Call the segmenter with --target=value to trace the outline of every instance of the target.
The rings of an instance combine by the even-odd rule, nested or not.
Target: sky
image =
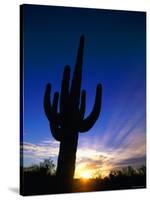
[[[96,172],[106,175],[113,168],[129,166],[139,166],[145,164],[146,160],[146,14],[143,12],[88,9],[47,6],[24,5],[22,22],[23,28],[23,92],[24,96],[23,103],[23,129],[21,147],[23,150],[23,166],[29,166],[50,157],[57,165],[57,159],[59,147],[59,143],[52,137],[48,121],[44,113],[43,104],[43,99],[46,85],[48,82],[52,84],[52,96],[55,91],[60,91],[62,78],[64,67],[68,63],[71,67],[71,76],[73,72],[80,37],[83,33],[85,37],[85,43],[83,63],[82,88],[86,90],[87,95],[85,117],[91,112],[95,97],[97,83],[101,83],[103,88],[102,101],[102,107],[100,115],[94,126],[87,132],[79,134],[75,176],[78,177],[87,170],[92,174]]]

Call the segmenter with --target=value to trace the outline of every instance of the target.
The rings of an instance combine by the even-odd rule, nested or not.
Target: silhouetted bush
[[[44,160],[42,163],[41,161],[39,165],[33,165],[29,167],[24,168],[24,173],[33,174],[46,175],[44,176],[49,175],[54,175],[55,173],[55,168],[56,168],[54,163],[52,159],[51,161],[50,157],[49,159],[44,159]]]
[[[146,167],[144,166],[139,167],[141,168],[136,169],[130,166],[128,166],[128,167],[120,169],[121,170],[112,170],[109,174],[109,178],[112,179],[115,177],[127,177],[142,176],[146,176]]]

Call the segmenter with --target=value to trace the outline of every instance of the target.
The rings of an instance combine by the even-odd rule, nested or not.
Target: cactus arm
[[[60,141],[61,137],[60,139],[61,134],[60,133],[61,131],[59,127],[59,115],[57,113],[58,101],[59,95],[57,91],[54,95],[54,97],[52,105],[51,104],[50,98],[51,92],[51,84],[47,84],[45,93],[44,98],[44,107],[45,113],[48,119],[50,124],[51,132],[53,136],[56,140]]]
[[[51,114],[51,104],[50,100],[51,90],[51,84],[47,84],[45,93],[44,98],[44,109],[46,116],[50,122]]]
[[[86,102],[85,104],[86,100],[86,91],[84,90],[82,90],[81,97],[81,102],[79,110],[80,119],[83,120],[85,112],[86,106]]]
[[[50,121],[50,124],[51,132],[53,136],[57,141],[61,141],[61,128],[59,127],[60,123],[60,114],[57,112],[58,106],[59,93],[57,92],[55,92],[54,95],[52,106],[52,115],[53,115]]]
[[[58,115],[57,114],[58,102],[59,97],[59,93],[57,92],[55,92],[54,95],[53,101],[52,108],[51,108],[54,116]]]
[[[71,85],[70,96],[75,109],[79,106],[79,100],[81,89],[82,72],[83,55],[84,43],[84,36],[81,36],[77,56],[75,68],[73,75],[72,83]]]
[[[100,83],[98,86],[97,84],[96,94],[95,101],[92,112],[90,114],[86,119],[82,120],[82,121],[80,125],[79,131],[81,132],[85,132],[92,128],[92,127],[95,123],[99,116],[101,108],[101,101],[102,91],[102,87]]]
[[[57,92],[55,92],[54,97],[52,105],[50,100],[51,92],[51,86],[52,85],[48,84],[47,85],[44,98],[44,107],[45,113],[49,121],[51,121],[51,119],[57,115],[57,111],[58,103],[59,93]]]
[[[83,58],[84,44],[84,39],[85,41],[83,34],[80,38],[80,41],[78,49],[78,50],[77,56],[76,63],[75,67],[76,65],[75,69],[77,70],[79,67],[79,70],[81,65],[82,67],[83,62]]]
[[[68,102],[67,102],[69,95],[69,89],[70,73],[70,66],[66,65],[66,68],[65,66],[63,77],[61,86],[60,99],[60,111],[61,113],[65,111],[65,107],[66,107]]]

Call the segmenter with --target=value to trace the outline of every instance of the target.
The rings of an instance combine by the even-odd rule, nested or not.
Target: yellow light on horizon
[[[112,168],[110,166],[106,165],[102,167],[99,169],[91,168],[87,168],[81,165],[82,166],[78,166],[76,169],[75,176],[75,178],[87,179],[98,178],[103,178],[108,176]]]
[[[92,178],[92,175],[90,171],[82,171],[84,172],[80,172],[80,177],[84,179],[88,179]]]

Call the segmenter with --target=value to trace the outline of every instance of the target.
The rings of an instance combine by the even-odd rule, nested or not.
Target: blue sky
[[[57,162],[58,149],[59,145],[53,138],[50,131],[48,122],[44,113],[43,104],[43,98],[46,85],[49,81],[52,85],[52,94],[56,91],[60,91],[62,77],[65,64],[71,65],[71,73],[73,70],[80,36],[84,33],[85,39],[85,44],[82,80],[82,88],[86,90],[87,94],[86,107],[86,116],[91,110],[94,102],[96,86],[100,82],[103,88],[102,105],[101,115],[91,130],[86,133],[81,133],[79,139],[79,143],[77,155],[77,168],[82,168],[77,171],[95,169],[108,170],[113,167],[133,165],[140,165],[145,163],[146,117],[146,103],[146,23],[146,16],[144,12],[136,12],[104,10],[38,6],[33,6],[25,5],[23,17],[24,51],[24,119],[23,133],[24,161],[24,165],[28,165],[38,162],[47,157],[51,157]]]

